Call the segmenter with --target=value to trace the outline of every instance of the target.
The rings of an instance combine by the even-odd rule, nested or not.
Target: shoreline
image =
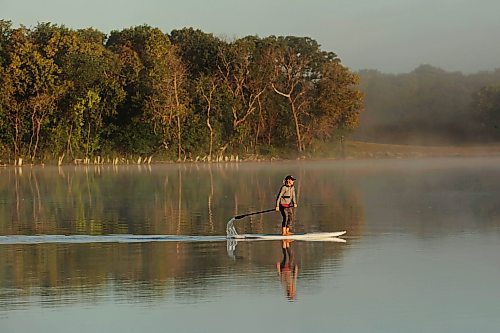
[[[346,143],[346,149],[347,153],[346,158],[358,159],[383,158],[415,158],[438,157],[489,157],[500,156],[500,145],[466,146],[426,146],[412,145],[386,144],[366,142],[356,141],[351,141]]]
[[[468,146],[427,146],[392,144],[355,141],[347,141],[344,147],[337,147],[333,149],[331,154],[311,154],[307,156],[303,155],[292,158],[250,154],[246,156],[233,155],[219,156],[210,160],[206,157],[186,158],[180,161],[159,159],[154,161],[153,156],[132,158],[119,157],[102,157],[73,159],[64,164],[62,160],[37,163],[23,163],[22,159],[13,163],[4,163],[0,159],[0,167],[58,166],[92,166],[105,165],[109,166],[132,165],[187,164],[219,164],[234,163],[267,162],[311,161],[326,160],[336,161],[349,160],[407,159],[459,157],[463,158],[482,157],[500,157],[500,145]]]

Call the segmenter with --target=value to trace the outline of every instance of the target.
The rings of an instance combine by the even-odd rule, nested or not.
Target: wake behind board
[[[289,235],[271,234],[237,234],[230,238],[238,240],[292,240],[315,241],[324,241],[345,242],[345,240],[337,237],[344,235],[347,231],[341,231],[337,232],[321,232],[298,234]]]
[[[0,236],[0,245],[31,244],[56,243],[77,243],[81,244],[90,243],[128,243],[151,242],[215,242],[237,240],[259,240],[298,239],[314,241],[337,241],[341,239],[336,236],[344,234],[346,232],[336,233],[320,233],[298,234],[289,236],[273,235],[247,234],[231,236],[221,235],[204,236],[176,235],[142,235],[120,234],[96,236],[92,235],[14,235]]]
[[[215,235],[211,236],[181,235],[144,235],[122,234],[114,234],[110,235],[26,235],[14,235],[0,236],[0,245],[31,244],[43,244],[58,243],[79,244],[102,243],[134,243],[157,242],[211,242],[226,241],[227,237],[224,235],[217,236]]]

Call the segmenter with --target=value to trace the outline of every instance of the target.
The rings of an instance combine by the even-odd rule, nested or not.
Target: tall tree
[[[59,104],[58,117],[53,121],[54,126],[49,138],[53,149],[60,154],[68,153],[72,158],[82,154],[89,157],[101,151],[105,145],[106,119],[115,113],[117,106],[124,97],[124,93],[118,76],[119,68],[116,56],[104,48],[105,34],[92,29],[74,30],[48,24],[41,24],[32,31],[32,36],[43,49],[46,56],[51,58],[60,69],[60,75],[63,80],[68,83],[68,88]]]
[[[475,121],[478,125],[478,136],[481,136],[482,141],[491,142],[500,140],[500,86],[490,86],[480,89],[473,97],[473,104],[476,111],[475,115],[476,121]]]
[[[232,139],[236,139],[239,144],[246,142],[252,142],[250,134],[251,128],[248,123],[248,119],[253,115],[258,108],[259,104],[259,100],[262,95],[268,88],[268,74],[257,60],[257,42],[255,37],[248,37],[234,41],[225,48],[220,50],[221,64],[219,68],[219,74],[221,78],[222,89],[227,92],[229,99],[231,131],[227,144],[232,144]]]
[[[185,88],[187,77],[186,70],[175,49],[170,43],[168,36],[158,29],[144,26],[132,31],[124,31],[121,36],[117,36],[126,46],[130,41],[142,64],[139,76],[139,82],[137,94],[142,97],[143,103],[141,112],[143,119],[149,121],[162,139],[164,147],[169,151],[172,144],[177,145],[176,154],[179,161],[183,152],[182,141],[183,122],[189,109],[189,103]]]
[[[212,75],[217,71],[219,62],[219,51],[224,42],[214,36],[210,33],[206,33],[198,29],[188,28],[183,28],[183,29],[171,31],[169,37],[172,44],[173,45],[177,46],[178,54],[185,66],[189,76],[193,81],[203,75]]]
[[[353,73],[336,61],[332,61],[324,64],[322,69],[321,76],[317,83],[317,102],[314,114],[314,120],[308,128],[307,133],[309,141],[314,138],[323,141],[330,141],[335,138],[343,140],[344,136],[349,132],[355,129],[359,123],[359,115],[363,108],[363,98],[362,93],[358,90],[359,78]]]
[[[37,157],[41,131],[49,124],[50,118],[56,113],[58,100],[67,89],[67,83],[60,76],[60,68],[55,64],[54,59],[45,54],[44,45],[38,45],[30,32],[24,28],[20,28],[13,31],[10,37],[10,42],[7,48],[9,61],[5,68],[6,82],[5,92],[9,93],[7,110],[15,155],[25,155],[33,160]]]
[[[305,151],[305,144],[303,140],[302,133],[304,125],[302,120],[307,114],[310,100],[309,95],[313,89],[313,82],[310,76],[314,74],[314,68],[312,68],[312,60],[311,53],[304,53],[289,38],[278,38],[274,52],[275,63],[274,70],[274,77],[271,84],[274,91],[279,95],[285,98],[290,109],[291,118],[293,121],[296,139],[296,145],[299,152]]]
[[[211,161],[213,152],[215,129],[212,122],[212,119],[217,112],[218,105],[217,100],[219,85],[218,80],[216,76],[211,76],[205,75],[198,78],[196,87],[199,95],[201,95],[204,102],[206,115],[206,124],[209,131],[209,139],[208,156],[208,160]]]

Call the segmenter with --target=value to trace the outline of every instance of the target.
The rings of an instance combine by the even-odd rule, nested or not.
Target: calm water
[[[98,167],[30,167],[0,169],[0,237],[0,254],[0,332],[265,332],[273,330],[293,332],[498,332],[500,328],[500,158],[457,159],[442,159],[205,165],[185,165]],[[259,241],[229,244],[218,236],[224,236],[227,221],[235,215],[272,208],[282,178],[289,173],[297,177],[296,187],[299,200],[295,230],[307,232],[347,230],[346,243]],[[279,213],[272,212],[239,220],[235,225],[239,233],[270,233],[279,231]],[[71,241],[55,243],[48,236],[40,243],[29,240],[32,235],[72,235],[79,237],[113,235],[116,242]],[[173,235],[168,241],[133,241],[125,235]]]

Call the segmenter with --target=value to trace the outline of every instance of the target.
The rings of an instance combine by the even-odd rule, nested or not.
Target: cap
[[[289,180],[290,179],[295,181],[297,179],[295,178],[291,175],[287,175],[285,178],[285,180]]]

